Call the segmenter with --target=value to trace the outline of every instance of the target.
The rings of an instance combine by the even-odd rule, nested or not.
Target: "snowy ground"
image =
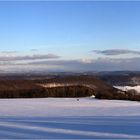
[[[114,86],[114,87],[123,91],[134,90],[136,90],[139,94],[140,92],[140,86],[139,85],[137,86]]]
[[[82,98],[78,101],[73,98],[66,99],[66,98],[44,98],[40,99],[0,99],[0,138],[23,139],[27,138],[30,139],[52,138],[54,139],[58,138],[60,139],[65,138],[74,139],[79,138],[77,139],[100,138],[129,138],[133,139],[136,138],[140,139],[140,102],[127,101],[105,100],[99,100],[88,98]]]

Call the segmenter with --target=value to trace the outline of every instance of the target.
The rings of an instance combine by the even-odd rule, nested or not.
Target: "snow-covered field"
[[[137,86],[114,86],[115,88],[125,91],[132,90],[136,90],[139,94],[140,92],[140,86],[139,85]]]
[[[78,101],[73,98],[43,98],[41,99],[0,99],[0,138],[3,139],[9,138],[14,139],[36,139],[47,138],[47,139],[51,138],[56,139],[56,138],[63,139],[76,139],[76,138],[80,139],[106,138],[106,139],[111,138],[129,138],[133,139],[136,138],[140,139],[140,102],[127,101],[105,100],[98,100],[90,98],[82,98]]]

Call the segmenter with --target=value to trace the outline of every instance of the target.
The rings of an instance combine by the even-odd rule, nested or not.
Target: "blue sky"
[[[127,60],[130,59],[134,60],[135,57],[139,57],[140,45],[140,2],[94,2],[96,1],[82,2],[49,2],[45,1],[41,2],[0,2],[0,56],[1,66],[9,67],[17,67],[21,62],[21,56],[22,58],[22,63],[26,64],[32,63],[33,66],[35,61],[39,67],[47,68],[46,69],[50,67],[54,69],[59,69],[60,66],[62,71],[71,70],[71,68],[76,66],[67,67],[71,61],[73,62],[80,63],[80,67],[72,68],[72,70],[103,70],[97,65],[95,68],[93,62],[100,63],[99,61],[104,60],[108,61],[107,63],[111,63],[112,59],[118,64],[118,60],[123,59]],[[33,57],[28,60],[24,60],[25,57]],[[106,70],[113,70],[110,65]],[[120,65],[118,70],[123,70],[122,66]],[[110,54],[112,51],[118,52],[114,54]],[[124,69],[131,69],[129,66]],[[104,53],[104,51],[109,51],[109,53]],[[45,56],[40,59],[40,55]],[[88,62],[88,67],[84,64]],[[10,61],[11,57],[15,60]],[[63,61],[66,63],[60,65]],[[6,56],[6,64],[4,58]],[[106,63],[103,65],[107,66]],[[7,56],[9,58],[7,61]]]

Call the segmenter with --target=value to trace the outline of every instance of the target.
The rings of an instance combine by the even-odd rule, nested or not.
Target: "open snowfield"
[[[65,99],[67,98],[43,98],[41,99],[0,99],[0,138],[2,139],[6,138],[17,139],[33,139],[50,138],[57,139],[55,138],[64,139],[79,139],[108,138],[129,138],[133,139],[136,138],[140,139],[140,103],[131,101],[102,100],[98,100],[89,98],[82,98],[78,101],[73,98]]]

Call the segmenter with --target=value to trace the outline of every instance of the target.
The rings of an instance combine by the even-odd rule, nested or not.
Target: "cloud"
[[[92,51],[98,54],[109,55],[113,56],[114,55],[118,55],[131,54],[135,54],[140,55],[140,51],[131,50],[125,49],[110,49],[106,50],[94,50]]]
[[[101,58],[89,60],[85,59],[71,60],[53,59],[46,59],[46,56],[45,59],[36,59],[41,57],[32,57],[34,56],[30,57],[30,60],[34,60],[36,61],[0,61],[0,71],[5,70],[10,72],[13,71],[23,71],[21,72],[30,71],[36,71],[36,72],[40,71],[44,72],[45,71],[71,71],[75,72],[88,71],[120,71],[126,70],[139,71],[140,69],[140,64],[139,66],[140,58],[140,57],[130,58],[125,58],[121,59],[115,58]],[[22,58],[22,60],[26,60],[24,59]],[[27,57],[25,58],[28,60],[27,58]],[[43,55],[42,57],[44,58]]]
[[[60,69],[63,71],[67,70],[70,71],[111,71],[128,70],[140,70],[140,64],[139,66],[140,58],[140,57],[136,57],[136,58],[119,59],[101,58],[93,60],[88,61],[88,63],[82,60],[53,60],[41,61],[28,63],[27,65],[32,65],[37,66],[37,65],[49,67],[47,66],[55,66],[55,68]]]
[[[27,60],[31,60],[46,59],[56,59],[60,58],[60,56],[53,54],[39,54],[35,55],[31,55],[17,56],[9,56],[11,55],[7,56],[0,56],[0,61],[12,61]]]

